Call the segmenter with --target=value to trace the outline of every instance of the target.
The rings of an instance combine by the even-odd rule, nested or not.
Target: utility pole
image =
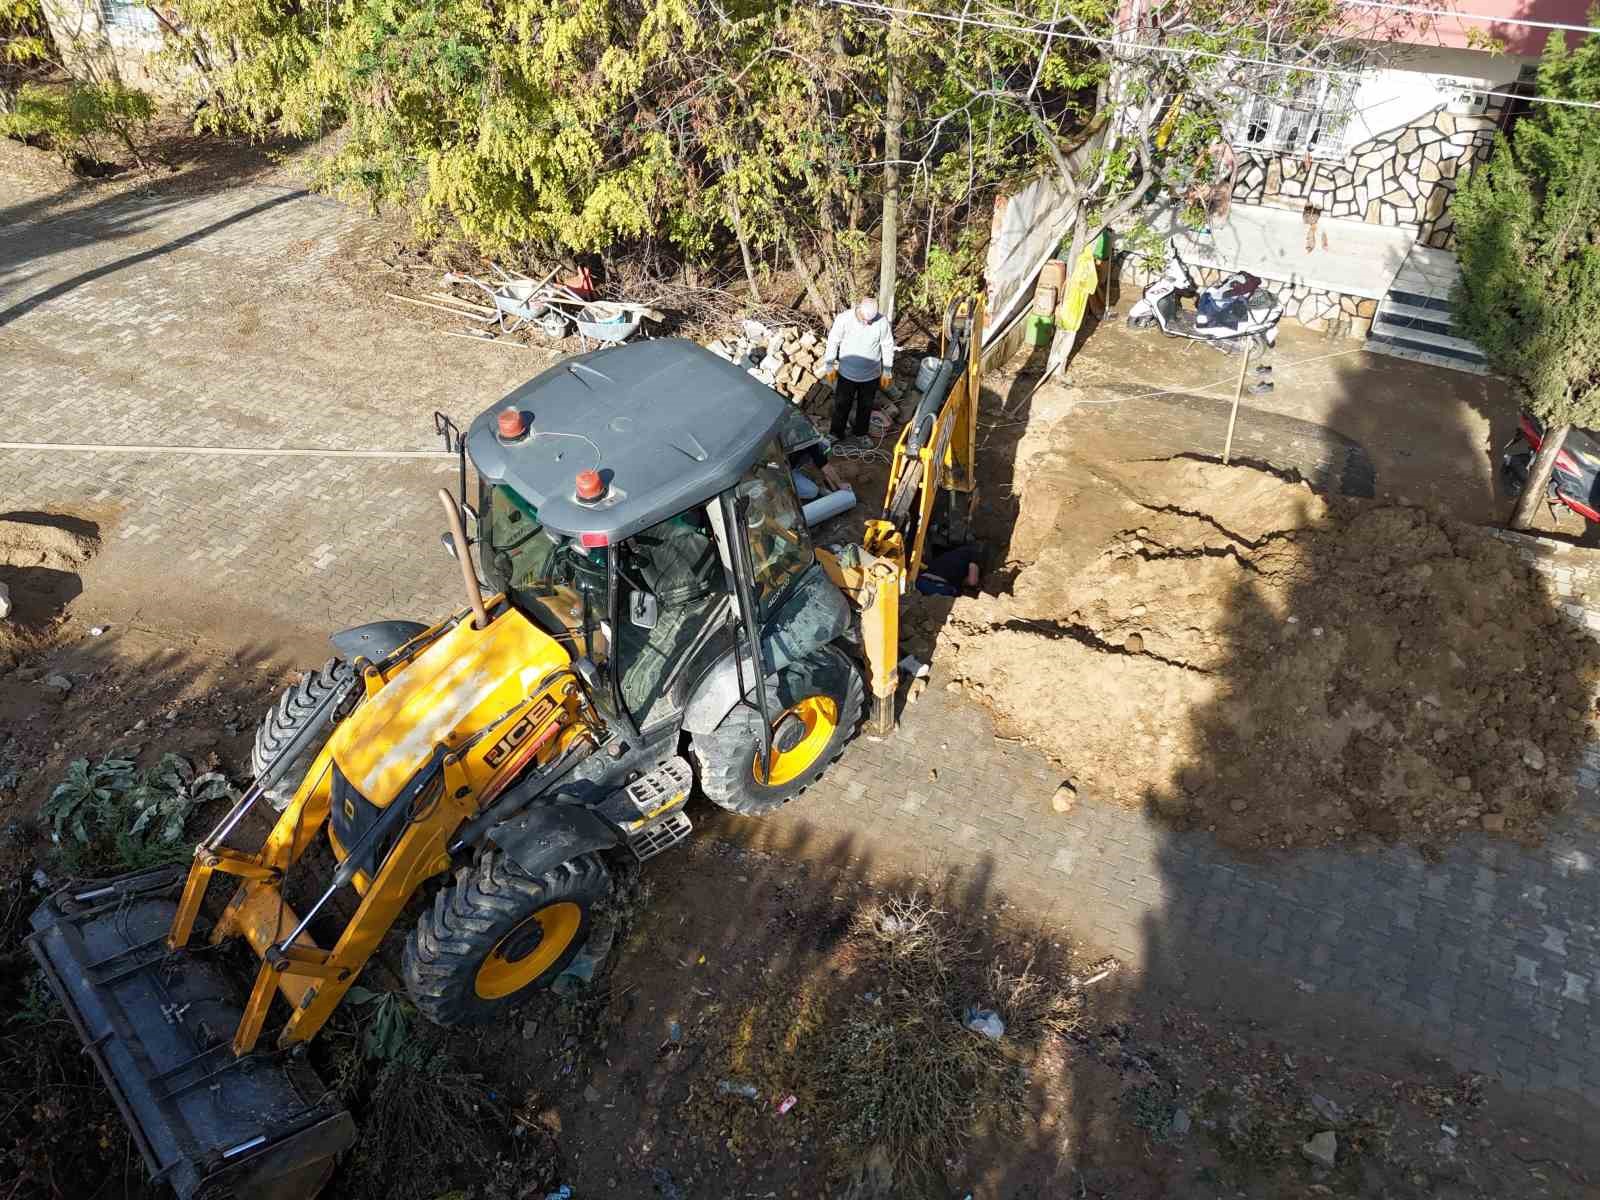
[[[887,44],[887,99],[884,123],[884,189],[882,207],[880,277],[878,292],[878,306],[885,319],[892,322],[894,314],[897,264],[898,227],[899,221],[901,139],[904,116],[904,83],[896,58],[899,41],[896,23],[890,22]]]

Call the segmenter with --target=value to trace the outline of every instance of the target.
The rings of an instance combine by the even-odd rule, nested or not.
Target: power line
[[[860,10],[879,15],[894,15],[943,21],[963,26],[974,26],[1033,36],[1045,36],[1123,50],[1142,50],[1184,58],[1206,58],[1297,73],[1360,78],[1368,73],[1361,70],[1291,64],[1187,47],[1162,46],[1138,42],[1120,42],[1107,38],[1063,31],[1052,26],[1036,25],[1020,25],[986,20],[964,14],[948,14],[895,7],[889,4],[866,0],[819,0],[826,5]],[[1578,100],[1474,88],[1462,88],[1473,95],[1579,108],[1600,110],[1600,102]]]
[[[457,456],[456,451],[312,448],[308,447],[258,448],[203,445],[118,444],[15,441],[0,441],[0,450],[41,450],[58,452],[152,454],[169,453],[190,456],[261,457],[310,457],[454,460]]]
[[[1383,0],[1340,0],[1341,4],[1353,7],[1380,9],[1429,16],[1435,18],[1452,18],[1459,22],[1479,22],[1490,25],[1503,25],[1596,34],[1600,34],[1600,28],[1583,25],[1541,21],[1523,18],[1491,16],[1437,9],[1414,5],[1394,3]]]

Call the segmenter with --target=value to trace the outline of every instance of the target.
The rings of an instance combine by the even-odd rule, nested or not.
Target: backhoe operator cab
[[[737,368],[691,342],[667,338],[569,360],[519,388],[472,423],[462,448],[477,474],[475,547],[480,578],[582,665],[614,748],[644,769],[686,749],[705,794],[721,805],[749,815],[770,810],[804,789],[841,750],[859,723],[864,693],[857,670],[835,642],[851,630],[851,607],[817,563],[778,435],[789,403]]]

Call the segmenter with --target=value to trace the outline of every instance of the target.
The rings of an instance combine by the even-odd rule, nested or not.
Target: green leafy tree
[[[49,64],[53,47],[39,0],[0,0],[0,114],[8,113],[13,107],[17,87]]]
[[[1456,323],[1480,346],[1492,367],[1514,381],[1522,404],[1544,424],[1545,435],[1511,519],[1512,528],[1527,528],[1545,495],[1556,458],[1571,427],[1600,425],[1600,109],[1544,104],[1517,122],[1498,142],[1490,160],[1473,171],[1454,204],[1462,278],[1455,300]],[[1539,66],[1539,91],[1544,95],[1600,104],[1600,36],[1591,34],[1574,50],[1560,34],[1552,34]],[[1600,8],[1590,10],[1590,24],[1600,24]]]
[[[0,135],[42,139],[68,166],[80,169],[97,160],[105,138],[114,139],[134,162],[144,165],[149,123],[156,108],[151,96],[122,82],[98,28],[81,34],[57,30],[60,41],[53,37],[39,0],[0,0]]]
[[[177,0],[188,53],[205,59],[217,98],[201,112],[202,123],[308,138],[340,130],[319,174],[324,187],[412,211],[423,236],[461,234],[490,256],[618,251],[655,268],[736,260],[759,297],[763,263],[774,257],[796,267],[811,305],[825,315],[870,290],[892,309],[895,277],[920,271],[949,272],[949,255],[969,258],[960,231],[988,227],[994,194],[1045,170],[1056,170],[1082,204],[1084,241],[1138,203],[1155,181],[1186,195],[1224,169],[1214,152],[1225,113],[1260,88],[1260,70],[1228,60],[1290,37],[1296,62],[1315,58],[1335,17],[1330,0],[1208,0],[1164,8],[1128,42],[1112,0],[926,0],[910,5],[773,4],[759,0],[379,0],[328,6],[297,0]]]
[[[144,163],[142,148],[155,105],[149,94],[116,81],[82,82],[74,80],[63,85],[26,84],[18,91],[10,111],[0,115],[0,133],[44,137],[64,164],[69,166],[94,160],[97,137],[112,135],[136,162]]]
[[[628,250],[634,260],[664,264],[717,262],[735,244],[753,289],[768,255],[781,255],[800,267],[812,304],[825,311],[864,287],[881,194],[892,189],[898,201],[896,227],[922,236],[887,239],[897,265],[909,243],[924,260],[934,244],[951,243],[971,213],[987,225],[987,201],[1004,182],[1037,167],[1039,148],[1026,119],[1006,104],[973,96],[953,78],[956,63],[1008,77],[1034,68],[1025,43],[913,20],[893,39],[873,17],[817,4],[779,6],[757,0],[433,0],[325,6],[273,0],[177,0],[190,53],[202,53],[218,97],[200,113],[203,124],[303,137],[342,131],[319,174],[326,188],[412,211],[423,236],[462,234],[491,256]],[[885,122],[892,75],[900,94],[899,149],[888,154]],[[947,15],[961,11],[955,0],[935,0]],[[1063,57],[1047,71],[1052,89]]]

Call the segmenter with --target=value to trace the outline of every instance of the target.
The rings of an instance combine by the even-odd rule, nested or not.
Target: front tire
[[[254,775],[260,776],[284,747],[298,734],[330,692],[342,686],[354,677],[354,667],[335,657],[318,670],[306,672],[297,682],[286,689],[260,723],[252,749],[251,764]],[[288,806],[308,769],[330,734],[339,714],[330,714],[324,718],[322,729],[290,767],[264,795],[273,808],[281,812]]]
[[[486,850],[475,866],[461,868],[453,885],[441,889],[406,941],[402,971],[412,1000],[423,1016],[442,1026],[488,1023],[552,983],[586,944],[592,912],[610,893],[610,877],[597,856],[583,855],[535,877],[522,872],[500,850]]]
[[[716,804],[739,815],[760,816],[776,810],[817,781],[860,729],[866,690],[859,669],[840,651],[830,644],[781,670],[775,696],[769,693],[769,709],[775,717],[774,754],[766,769],[758,774],[761,714],[749,703],[739,703],[712,732],[691,737],[690,751],[703,792]]]

